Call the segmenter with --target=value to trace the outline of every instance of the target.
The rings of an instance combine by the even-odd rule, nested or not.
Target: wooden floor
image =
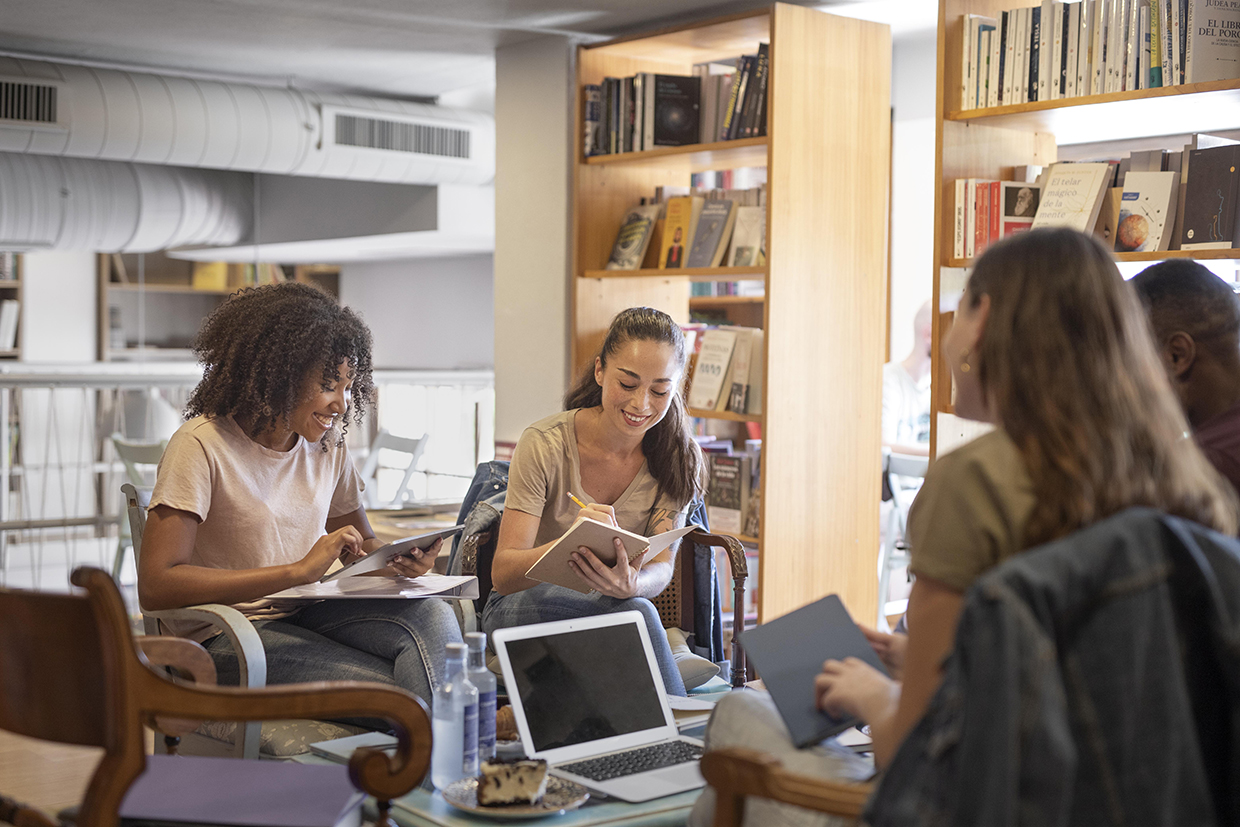
[[[16,801],[37,807],[52,816],[62,808],[78,804],[82,798],[90,778],[103,753],[101,748],[72,746],[34,740],[0,730],[0,792]]]

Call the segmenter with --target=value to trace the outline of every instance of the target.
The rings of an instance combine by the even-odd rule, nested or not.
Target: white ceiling
[[[451,91],[493,87],[495,47],[552,32],[593,39],[671,22],[707,17],[766,4],[749,0],[589,0],[584,4],[559,0],[33,0],[0,0],[0,51],[187,72],[265,82],[402,97],[435,97]],[[934,29],[937,13],[936,0],[819,0],[811,4],[840,13],[890,23],[896,36]]]

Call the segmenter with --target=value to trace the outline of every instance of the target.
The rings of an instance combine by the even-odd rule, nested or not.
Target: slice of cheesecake
[[[482,762],[477,789],[477,803],[482,806],[499,806],[517,804],[537,804],[545,793],[548,775],[548,766],[545,760],[522,760],[510,762]]]

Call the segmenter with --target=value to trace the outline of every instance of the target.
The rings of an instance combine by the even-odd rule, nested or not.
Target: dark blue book
[[[848,657],[857,657],[887,675],[887,670],[836,594],[830,595],[816,602],[745,632],[741,644],[748,658],[756,667],[796,745],[802,747],[817,743],[858,723],[854,718],[834,718],[815,706],[814,678],[821,673],[823,662],[829,659],[842,660]]]

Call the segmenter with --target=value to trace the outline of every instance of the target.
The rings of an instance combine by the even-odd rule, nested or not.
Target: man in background
[[[1240,492],[1240,303],[1232,287],[1196,261],[1172,258],[1148,268],[1131,281],[1149,311],[1153,332],[1171,381],[1185,411],[1196,442],[1214,467]]]
[[[911,351],[903,360],[889,362],[883,366],[882,443],[894,453],[928,456],[931,404],[930,390],[932,327],[931,303],[927,301],[917,312],[914,318],[914,343]]]

